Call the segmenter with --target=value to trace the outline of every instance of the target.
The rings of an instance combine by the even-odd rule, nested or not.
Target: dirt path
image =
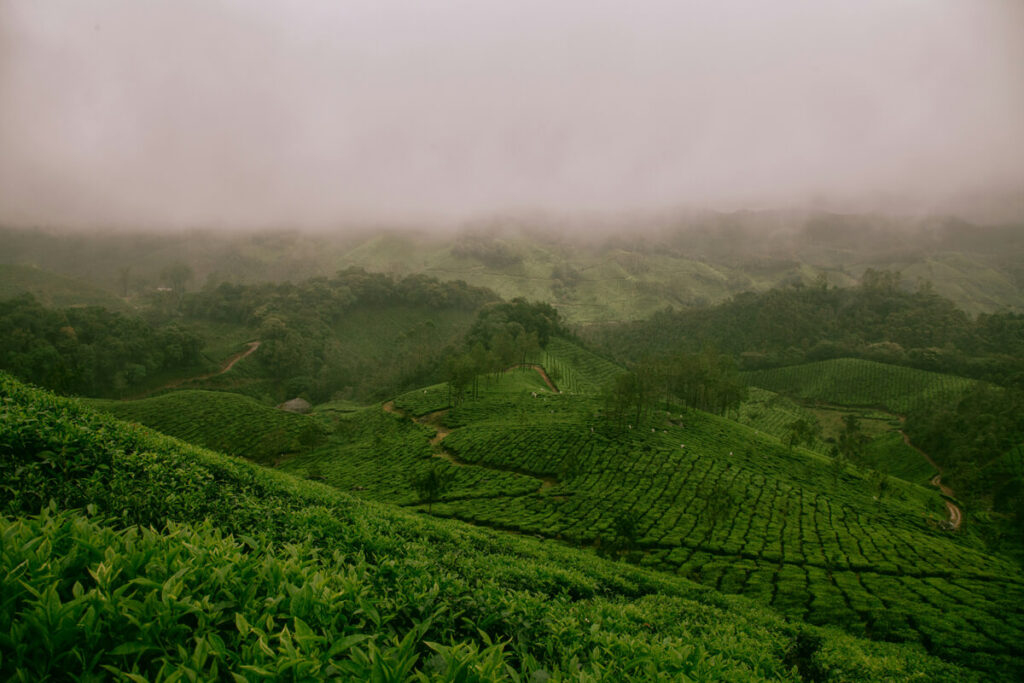
[[[561,393],[557,387],[546,372],[542,365],[534,364],[517,364],[508,368],[505,372],[520,368],[530,368],[536,371],[541,377],[551,390],[554,393]]]
[[[943,495],[951,498],[955,497],[951,488],[941,483],[941,469],[933,459],[926,453],[911,442],[908,435],[901,430],[899,430],[905,444],[912,448],[925,458],[927,462],[938,472],[930,479],[929,483],[938,488]],[[960,528],[962,521],[962,510],[956,505],[950,501],[943,499],[949,513],[949,523],[952,529],[956,530]]]
[[[441,441],[453,431],[444,426],[442,420],[448,409],[437,410],[419,417],[412,417],[394,405],[394,401],[389,401],[382,404],[383,410],[401,417],[406,417],[417,423],[433,428],[435,432],[428,442],[435,448],[434,457],[442,458],[456,466],[480,467],[497,471],[511,472],[537,479],[541,482],[537,492],[545,491],[555,486],[559,483],[556,478],[548,476],[542,476],[515,469],[492,467],[484,465],[475,465],[461,461],[452,453],[441,445]]]
[[[238,362],[254,353],[261,345],[261,341],[257,340],[247,343],[247,349],[233,355],[226,360],[219,370],[201,375],[178,379],[154,389],[132,397],[128,400],[136,400],[166,389],[174,388],[186,383],[202,380],[224,374],[231,370]]]

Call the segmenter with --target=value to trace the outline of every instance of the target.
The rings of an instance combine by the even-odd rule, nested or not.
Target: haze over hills
[[[575,324],[641,319],[667,307],[676,309],[717,303],[739,293],[793,283],[810,284],[824,277],[832,285],[847,287],[856,283],[867,268],[899,271],[907,288],[924,282],[971,314],[1024,308],[1024,225],[978,226],[959,220],[795,212],[741,212],[652,217],[643,215],[614,219],[595,217],[591,222],[566,218],[567,226],[542,217],[496,221],[442,233],[402,230],[331,233],[269,232],[256,234],[103,232],[86,235],[12,229],[0,231],[1,258],[9,264],[29,264],[67,276],[84,278],[118,294],[144,294],[168,283],[160,275],[167,267],[182,263],[192,269],[191,289],[227,282],[303,279],[355,266],[399,276],[418,272],[489,288],[508,299],[518,296],[553,302],[565,319]]]

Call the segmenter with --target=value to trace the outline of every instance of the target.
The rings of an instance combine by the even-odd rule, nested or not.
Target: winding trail
[[[136,400],[166,389],[174,388],[186,383],[202,380],[217,376],[222,375],[230,371],[238,362],[254,353],[261,346],[261,341],[256,340],[247,343],[247,349],[230,356],[218,370],[206,374],[178,379],[146,392],[132,397],[128,400]]]
[[[941,474],[942,470],[930,456],[911,442],[909,436],[901,430],[899,430],[905,444],[916,451],[926,459],[927,461],[937,472],[929,481],[931,485],[937,487],[943,495],[947,497],[944,501],[949,513],[949,521],[950,527],[954,530],[958,530],[961,525],[963,516],[962,511],[959,507],[947,499],[955,497],[951,488],[941,483]]]
[[[442,419],[449,409],[442,409],[417,417],[410,416],[404,411],[397,408],[393,400],[386,402],[382,405],[383,410],[401,417],[410,419],[414,422],[433,428],[435,432],[428,442],[435,448],[434,457],[443,458],[455,466],[462,467],[479,467],[496,471],[509,472],[526,476],[539,480],[541,484],[537,490],[539,492],[552,488],[559,483],[556,478],[549,476],[542,476],[521,470],[510,468],[493,467],[468,463],[459,459],[452,453],[441,445],[441,441],[453,431],[443,425]]]

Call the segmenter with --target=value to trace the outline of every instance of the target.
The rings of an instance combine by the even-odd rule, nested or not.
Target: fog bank
[[[1024,2],[935,0],[655,2],[336,2],[65,0],[0,0],[0,224],[65,226],[338,228],[360,223],[456,223],[483,215],[522,211],[602,213],[686,207],[721,210],[800,207],[846,211],[957,212],[995,218],[1024,215]]]

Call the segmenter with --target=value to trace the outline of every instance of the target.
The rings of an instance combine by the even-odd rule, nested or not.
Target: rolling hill
[[[315,476],[365,496],[415,506],[418,496],[407,482],[403,487],[393,467],[408,471],[432,460],[454,477],[450,487],[418,510],[480,526],[536,536],[603,553],[757,600],[796,620],[838,626],[858,636],[915,643],[934,654],[991,672],[1019,666],[1020,650],[1012,633],[1024,632],[1024,578],[1012,563],[980,552],[969,539],[942,530],[945,508],[936,490],[891,479],[881,495],[868,471],[850,467],[836,469],[830,459],[803,449],[787,449],[777,437],[721,417],[676,408],[646,424],[613,430],[599,417],[600,405],[593,394],[551,393],[532,371],[521,370],[484,382],[480,397],[451,407],[443,384],[397,397],[386,409],[370,408],[341,420],[355,426],[310,454],[301,455],[283,464],[288,471]],[[919,455],[881,430],[867,457],[893,461],[895,473],[924,485],[928,466]]]
[[[925,655],[920,647],[873,641],[784,619],[744,599],[725,596],[679,577],[594,557],[593,553],[433,518],[357,499],[321,484],[307,482],[125,424],[0,375],[0,480],[6,492],[2,504],[0,562],[4,600],[0,605],[0,673],[6,678],[54,677],[140,679],[159,677],[299,680],[306,678],[492,680],[668,678],[698,680],[976,680],[984,676]]]

